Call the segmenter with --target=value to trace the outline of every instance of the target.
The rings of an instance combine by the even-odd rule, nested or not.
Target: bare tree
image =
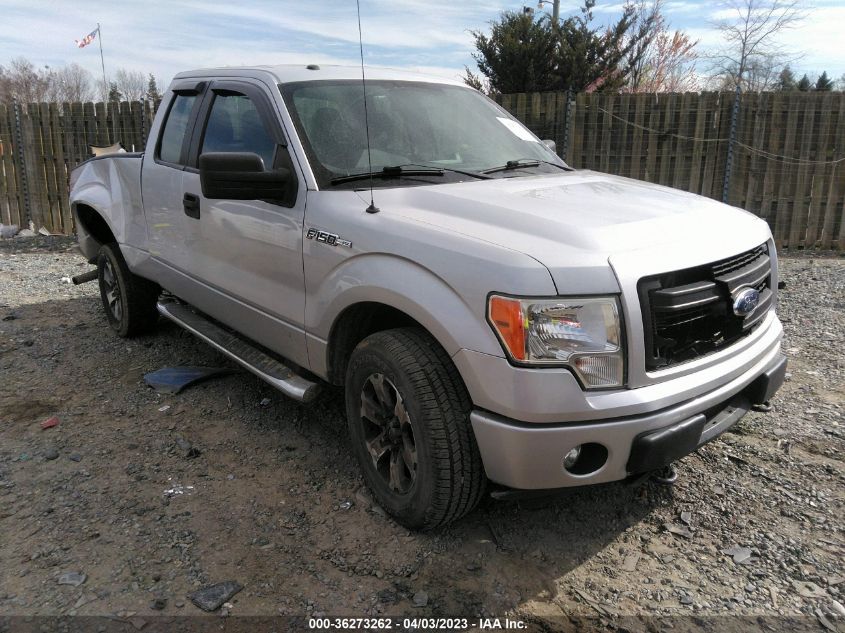
[[[696,68],[698,53],[694,50],[699,41],[691,39],[685,32],[677,30],[672,33],[668,31],[659,34],[656,39],[651,77],[654,92],[680,92],[693,91],[699,89],[699,82]]]
[[[733,86],[753,90],[748,77],[753,74],[758,77],[754,81],[759,84],[759,75],[776,74],[788,59],[787,53],[777,41],[779,34],[788,29],[796,27],[805,17],[806,5],[798,0],[725,0],[722,4],[726,17],[716,22],[715,26],[720,30],[726,44],[713,58],[715,74],[728,78]]]
[[[640,0],[636,6],[639,19],[647,21],[650,25],[652,36],[646,43],[636,62],[632,64],[628,82],[624,90],[628,92],[680,92],[694,90],[698,87],[696,71],[696,63],[698,55],[695,49],[698,43],[681,30],[670,31],[668,22],[662,12],[664,0]]]
[[[97,81],[89,71],[76,63],[54,68],[46,66],[39,68],[26,58],[20,57],[12,60],[7,66],[0,65],[0,103],[8,103],[15,100],[21,103],[54,102],[60,103],[89,101],[102,96],[102,80]],[[109,83],[105,93],[111,99],[116,96],[120,99],[137,100],[144,98],[151,88],[157,95],[158,91],[153,77],[137,71],[118,69],[113,80]]]
[[[144,98],[146,94],[148,86],[148,79],[143,73],[120,68],[115,73],[113,81],[123,100],[140,100]]]
[[[742,84],[743,90],[749,92],[760,92],[778,90],[782,89],[781,77],[784,70],[789,69],[789,64],[783,65],[781,56],[761,56],[748,62]],[[734,91],[736,87],[736,79],[738,75],[738,67],[732,67],[721,73],[710,77],[706,84],[708,89],[724,92]]]
[[[37,69],[32,62],[25,58],[19,57],[11,61],[8,68],[0,67],[0,98],[5,101],[17,100],[22,103],[33,103],[47,100],[50,84],[50,76],[49,69]]]
[[[91,73],[76,63],[55,70],[51,70],[49,75],[50,83],[48,94],[49,100],[59,102],[83,102],[92,100],[95,94],[93,77]]]
[[[780,72],[783,68],[781,58],[776,55],[768,55],[764,56],[759,56],[749,61],[745,75],[745,88],[750,91],[761,92],[774,90],[778,86],[780,77]]]
[[[629,68],[628,80],[625,89],[630,92],[640,92],[649,66],[649,59],[656,33],[660,27],[666,25],[662,13],[664,0],[627,0],[626,4],[635,16],[635,28],[641,29],[646,28],[652,31],[648,36],[641,39],[634,45],[627,57],[626,62]]]

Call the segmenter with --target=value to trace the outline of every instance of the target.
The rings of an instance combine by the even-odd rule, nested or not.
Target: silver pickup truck
[[[292,398],[308,403],[325,384],[344,386],[350,445],[378,502],[404,526],[425,529],[453,521],[473,509],[491,481],[501,490],[540,490],[616,481],[663,468],[729,429],[754,405],[766,403],[783,382],[782,327],[775,313],[778,276],[775,248],[766,223],[741,210],[682,191],[569,167],[550,148],[494,102],[457,82],[373,67],[362,84],[361,69],[310,65],[199,70],[179,74],[164,96],[143,153],[92,158],[73,171],[71,197],[81,251],[96,268],[86,278],[98,280],[108,323],[122,337],[148,332],[162,315],[190,331]]]

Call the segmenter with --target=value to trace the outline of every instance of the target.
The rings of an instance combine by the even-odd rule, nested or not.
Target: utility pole
[[[538,0],[538,9],[542,9],[544,4],[552,4],[552,24],[557,26],[559,22],[560,8],[560,0]]]

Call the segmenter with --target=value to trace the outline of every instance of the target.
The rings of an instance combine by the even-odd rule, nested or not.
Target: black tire
[[[483,465],[470,423],[471,401],[457,370],[444,350],[430,335],[418,328],[401,328],[376,333],[363,340],[352,353],[346,374],[346,404],[348,424],[353,447],[368,486],[381,506],[402,525],[411,529],[430,529],[456,520],[468,513],[478,504],[486,485]]]
[[[137,276],[130,272],[117,244],[111,243],[102,246],[97,258],[98,277],[101,299],[110,326],[120,337],[132,337],[149,331],[154,328],[158,320],[156,305],[160,290],[158,285],[146,279]]]

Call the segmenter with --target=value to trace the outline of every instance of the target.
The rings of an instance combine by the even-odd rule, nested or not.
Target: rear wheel
[[[486,484],[482,463],[469,421],[471,403],[460,376],[446,353],[433,338],[419,328],[401,328],[373,334],[359,344],[351,356],[346,377],[346,405],[349,429],[355,453],[367,483],[380,505],[400,523],[412,529],[429,529],[458,519],[473,509],[481,498]]]
[[[158,318],[156,303],[161,290],[158,285],[146,279],[137,276],[130,272],[117,244],[111,243],[101,247],[97,261],[99,286],[103,306],[110,326],[120,337],[131,337],[149,331],[156,325]]]

